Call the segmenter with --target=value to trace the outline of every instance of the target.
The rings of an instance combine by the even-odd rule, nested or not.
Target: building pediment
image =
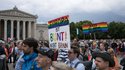
[[[17,17],[30,18],[37,18],[37,16],[35,15],[30,14],[17,9],[17,8],[14,7],[13,9],[0,11],[0,16],[6,16]]]

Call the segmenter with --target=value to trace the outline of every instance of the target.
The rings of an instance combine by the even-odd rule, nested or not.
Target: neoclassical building
[[[35,36],[36,32],[36,25],[37,21],[36,23],[37,16],[35,15],[30,14],[22,11],[20,10],[16,7],[12,8],[14,9],[4,10],[0,11],[0,38],[6,40],[9,38],[13,39],[17,39],[18,40],[22,39],[22,40],[28,37],[37,37]]]

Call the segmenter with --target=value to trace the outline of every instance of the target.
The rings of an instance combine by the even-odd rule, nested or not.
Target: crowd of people
[[[113,40],[115,39],[99,40],[78,40],[76,37],[71,43],[71,48],[66,52],[69,60],[63,61],[58,60],[58,53],[59,53],[58,49],[56,49],[50,48],[49,43],[48,41],[39,41],[33,38],[27,38],[24,40],[14,41],[12,40],[7,42],[2,40],[0,40],[0,70],[9,70],[8,64],[13,62],[13,66],[15,70],[125,70],[125,40],[123,39],[119,39]]]

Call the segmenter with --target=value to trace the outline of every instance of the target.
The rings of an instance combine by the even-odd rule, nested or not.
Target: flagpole
[[[92,40],[92,33],[90,31],[90,37]]]
[[[79,29],[77,28],[76,28],[76,32],[78,39],[79,37],[78,38],[79,33]]]
[[[94,29],[93,31],[93,26],[92,28],[93,32],[92,30],[94,37],[95,41],[96,39],[96,35]],[[93,23],[94,23],[93,19],[92,22]]]
[[[96,39],[96,37],[95,32],[93,32],[94,36],[95,41]]]

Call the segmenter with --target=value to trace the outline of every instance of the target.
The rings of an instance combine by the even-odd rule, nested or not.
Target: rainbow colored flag
[[[83,29],[83,33],[86,34],[90,33],[90,25],[85,25],[81,28]]]
[[[101,23],[97,23],[96,31],[98,31],[107,32],[108,30],[108,24],[105,22],[99,22]]]
[[[107,32],[108,30],[108,26],[107,22],[101,22],[99,23],[93,24],[83,25],[82,30],[83,28],[83,33],[86,34],[88,34],[95,31]]]
[[[69,16],[68,15],[58,18],[56,18],[56,19],[48,21],[48,27],[49,29],[54,28],[60,26],[68,25],[69,23],[69,19],[68,21]]]

